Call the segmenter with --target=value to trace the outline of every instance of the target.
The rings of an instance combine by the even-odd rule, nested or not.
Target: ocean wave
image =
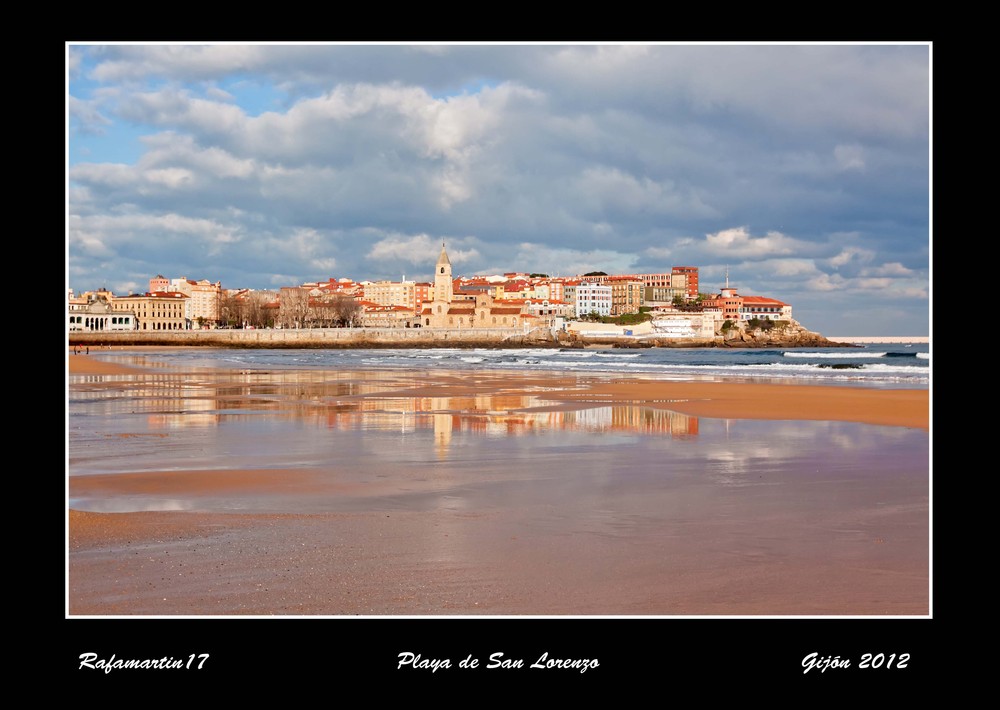
[[[861,353],[855,352],[840,352],[836,353],[826,352],[806,352],[796,351],[794,352],[784,352],[783,356],[793,358],[809,358],[852,359],[872,359],[885,357],[887,352],[865,352]]]

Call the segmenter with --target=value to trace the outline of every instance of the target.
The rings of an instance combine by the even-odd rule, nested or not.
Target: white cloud
[[[312,264],[315,270],[324,273],[334,274],[333,273],[336,268],[337,264],[336,258],[331,257],[325,258],[317,258],[312,260]]]
[[[152,75],[194,78],[212,77],[231,72],[248,71],[265,63],[268,52],[265,46],[215,44],[211,45],[143,45],[117,47],[116,54],[122,58],[99,62],[91,73],[93,79],[104,82],[140,79]]]
[[[914,275],[914,272],[898,262],[891,262],[878,267],[865,268],[861,270],[861,276],[870,277],[909,277]]]
[[[192,137],[171,132],[165,132],[145,137],[142,142],[150,149],[142,156],[137,166],[140,170],[147,169],[153,170],[161,166],[171,166],[184,165],[193,174],[196,170],[203,182],[206,178],[235,178],[250,179],[264,172],[267,168],[250,159],[240,158],[221,148],[199,146]]]
[[[706,234],[706,250],[713,254],[743,258],[750,257],[758,257],[762,258],[775,255],[793,254],[796,250],[808,246],[777,231],[769,231],[764,237],[752,237],[745,226],[721,230],[713,234]]]
[[[806,283],[806,290],[827,292],[834,291],[843,291],[849,287],[849,281],[838,274],[832,275],[820,272]]]
[[[648,247],[643,253],[647,256],[656,259],[669,259],[673,258],[674,250],[668,247]]]
[[[104,186],[119,187],[134,185],[136,180],[134,169],[130,166],[118,163],[104,163],[100,164],[90,163],[81,163],[71,168],[69,172],[70,179],[82,181]]]
[[[112,121],[98,110],[98,101],[85,101],[70,95],[68,101],[70,116],[78,121],[80,131],[96,135],[104,135],[106,127],[112,125]]]
[[[143,173],[143,176],[148,182],[165,186],[169,188],[175,189],[193,181],[193,173],[188,170],[180,168],[166,168],[164,169],[158,169],[148,170]]]
[[[865,248],[852,246],[848,246],[841,250],[842,251],[827,261],[833,267],[841,267],[851,263],[866,263],[875,258],[875,252]]]
[[[103,243],[125,243],[136,239],[153,240],[174,235],[196,236],[209,243],[221,242],[227,243],[239,240],[239,233],[233,225],[220,223],[209,219],[188,217],[174,213],[160,215],[138,214],[70,216],[69,225],[69,235],[71,243],[78,240],[93,239],[98,235]]]
[[[790,258],[786,259],[775,259],[769,260],[760,264],[755,268],[764,273],[775,276],[785,277],[808,276],[814,276],[820,273],[815,263],[810,259],[799,259]]]
[[[881,278],[859,278],[851,281],[852,287],[860,290],[877,292],[887,297],[920,298],[927,298],[928,294],[926,286],[917,280],[909,279],[903,280],[885,277]]]
[[[463,249],[459,245],[475,242],[475,238],[445,239],[441,240],[432,238],[426,234],[407,236],[400,234],[395,234],[380,240],[374,244],[367,254],[367,259],[378,261],[401,261],[411,264],[430,267],[436,260],[440,252],[442,240],[445,244],[449,258],[453,265],[470,262],[480,258],[480,252],[475,247]]]

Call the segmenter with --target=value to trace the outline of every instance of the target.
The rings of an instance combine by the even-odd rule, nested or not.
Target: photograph
[[[405,684],[553,682],[587,688],[662,671],[695,675],[726,658],[732,673],[799,681],[815,688],[860,681],[902,685],[928,676],[934,625],[932,426],[932,42],[69,42],[65,43],[66,236],[65,609],[70,677],[88,682],[206,682],[243,672],[260,651],[241,640],[251,634],[281,649],[325,632],[346,640],[335,649],[284,660],[267,672],[362,673]],[[643,638],[674,638],[668,649],[650,651]]]

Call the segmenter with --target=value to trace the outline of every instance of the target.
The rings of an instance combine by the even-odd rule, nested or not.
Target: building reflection
[[[474,384],[435,385],[434,390],[457,392],[450,396],[425,396],[426,385],[413,375],[295,370],[240,370],[199,372],[196,368],[189,372],[146,372],[141,375],[92,375],[72,377],[69,396],[70,414],[121,415],[143,415],[148,430],[217,426],[230,419],[250,417],[294,418],[333,430],[392,430],[404,433],[431,430],[439,458],[446,455],[456,432],[488,436],[525,436],[553,430],[572,430],[597,433],[636,433],[668,436],[681,439],[698,436],[698,417],[636,403],[599,403],[581,408],[557,409],[544,393],[506,392],[469,393]]]

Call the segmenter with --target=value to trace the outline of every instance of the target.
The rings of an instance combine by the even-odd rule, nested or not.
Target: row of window
[[[458,317],[458,326],[462,326],[466,323],[464,317]],[[509,319],[505,316],[501,318],[500,325],[507,325]],[[456,325],[454,317],[449,317],[448,322],[449,325]],[[469,319],[469,324],[474,326],[475,316],[471,316]],[[491,319],[493,325],[498,325],[497,317],[493,316]],[[517,321],[517,316],[511,318],[511,325],[516,325]],[[425,325],[430,326],[430,319],[425,319]]]
[[[113,317],[109,318],[112,325],[125,325],[131,323],[131,319],[128,317]],[[84,324],[84,316],[69,316],[69,322],[72,324]],[[87,317],[87,324],[95,323],[99,321],[103,322],[107,320],[106,318],[93,318]]]

